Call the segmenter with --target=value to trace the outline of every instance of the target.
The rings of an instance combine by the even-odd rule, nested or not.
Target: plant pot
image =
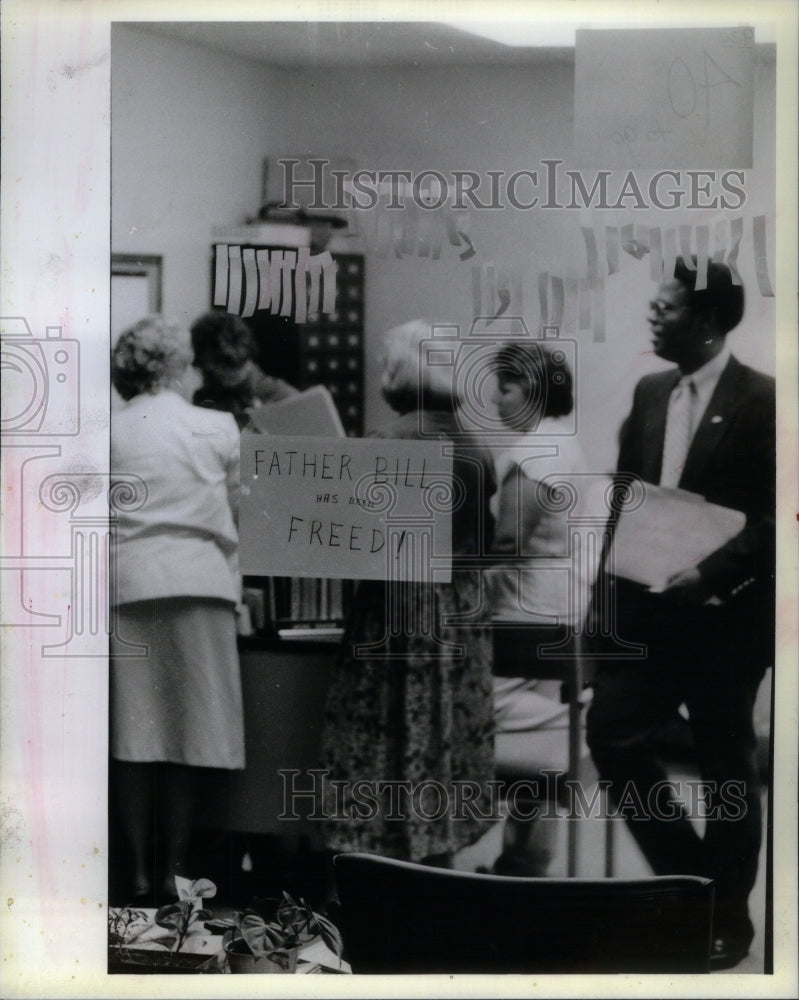
[[[192,974],[200,971],[200,967],[209,961],[212,956],[204,954],[162,951],[153,949],[135,948],[123,946],[110,946],[108,954],[108,974],[122,973],[127,974]]]
[[[243,941],[237,940],[227,945],[226,949],[231,973],[238,974],[295,974],[297,966],[299,948],[294,948],[283,951],[275,958],[267,955],[261,956],[254,955]]]

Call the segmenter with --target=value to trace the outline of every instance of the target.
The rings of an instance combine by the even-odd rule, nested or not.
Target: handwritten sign
[[[574,132],[576,159],[581,167],[666,169],[752,168],[754,29],[748,26],[723,29],[580,30],[576,31]]]
[[[448,581],[451,576],[451,512],[453,501],[452,459],[441,442],[329,438],[244,434],[241,446],[240,562],[242,574],[326,578],[425,580]]]

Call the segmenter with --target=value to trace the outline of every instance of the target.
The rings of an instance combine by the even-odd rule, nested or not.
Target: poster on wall
[[[331,981],[343,995],[391,995],[401,975],[445,974],[452,995],[524,995],[543,974],[548,995],[656,995],[665,973],[679,995],[709,995],[721,984],[762,997],[795,993],[797,941],[795,755],[796,452],[796,9],[792,3],[644,3],[622,14],[589,4],[457,5],[413,15],[385,3],[358,20],[338,5],[109,3],[8,3],[3,17],[2,362],[2,878],[3,997],[134,996],[151,989],[168,996],[280,994],[283,980],[197,978],[265,971],[306,975],[301,992],[321,996]],[[428,995],[444,995],[436,978],[418,980]]]

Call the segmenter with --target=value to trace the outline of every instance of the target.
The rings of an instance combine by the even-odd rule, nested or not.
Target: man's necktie
[[[696,404],[696,388],[691,378],[683,376],[673,391],[669,401],[661,469],[660,484],[667,487],[676,487],[680,480],[692,437],[692,427],[693,409]]]

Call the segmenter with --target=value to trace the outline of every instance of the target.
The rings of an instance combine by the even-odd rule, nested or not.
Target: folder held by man
[[[645,499],[636,509],[623,511],[619,517],[607,563],[608,572],[647,586],[654,592],[662,591],[673,574],[693,567],[741,531],[746,521],[744,513],[704,501],[704,497],[679,489],[672,489],[645,483]]]

